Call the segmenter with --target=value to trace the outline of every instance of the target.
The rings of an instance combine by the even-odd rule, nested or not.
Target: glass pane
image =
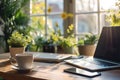
[[[115,2],[119,0],[100,0],[100,10],[106,10],[110,9],[115,8]]]
[[[63,19],[59,16],[48,16],[48,22],[47,20],[48,24],[47,22],[48,30],[48,32],[55,31],[56,33],[59,28],[61,32],[62,35],[63,33]],[[57,25],[58,23],[58,28],[57,27],[56,23]]]
[[[44,14],[45,12],[45,0],[32,0],[32,14]]]
[[[42,36],[45,35],[45,17],[44,16],[41,16],[37,17],[31,17],[31,23],[32,21],[31,25],[33,29],[36,29],[33,31],[31,31],[31,33],[34,37],[38,36]]]
[[[54,13],[63,12],[63,0],[47,0],[47,7],[48,13]]]
[[[100,16],[100,27],[102,30],[102,27],[111,25],[106,21],[106,13],[101,13]]]
[[[97,14],[80,14],[82,15],[77,15],[76,17],[77,21],[76,19],[77,29],[77,33],[87,33],[88,32],[93,33],[97,33],[98,29],[97,23],[98,25],[97,20],[98,22],[97,18]]]
[[[84,12],[97,11],[97,0],[76,0],[75,7],[76,5],[76,12]]]

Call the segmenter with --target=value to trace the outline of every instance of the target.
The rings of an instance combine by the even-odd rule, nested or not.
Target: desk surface
[[[34,62],[34,67],[31,72],[23,74],[24,73],[19,73],[15,70],[11,68],[13,67],[11,67],[8,57],[9,59],[9,54],[0,54],[0,76],[4,78],[6,79],[4,80],[14,80],[12,79],[17,80],[120,80],[120,70],[116,70],[106,71],[102,72],[102,75],[94,78],[89,78],[77,75],[75,75],[68,73],[63,72],[63,70],[70,67],[73,67],[64,63],[50,63],[38,62]]]

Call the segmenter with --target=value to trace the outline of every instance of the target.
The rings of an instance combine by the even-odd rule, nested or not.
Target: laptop
[[[120,27],[103,27],[98,43],[96,48],[95,53],[93,57],[85,57],[78,59],[73,59],[65,60],[66,63],[67,61],[67,63],[80,68],[90,71],[102,71],[114,69],[120,69]]]
[[[47,62],[60,62],[66,59],[68,59],[72,57],[72,55],[62,54],[52,53],[38,52],[30,52],[32,53],[28,52],[31,54],[33,54],[34,58],[34,61],[38,61]]]

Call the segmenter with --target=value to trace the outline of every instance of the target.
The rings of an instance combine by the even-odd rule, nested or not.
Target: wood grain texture
[[[102,75],[94,78],[89,78],[81,76],[68,73],[62,71],[64,70],[64,69],[72,67],[73,66],[68,65],[64,63],[50,63],[38,62],[34,62],[34,66],[32,70],[30,72],[26,73],[20,73],[17,71],[13,69],[12,68],[10,63],[9,60],[5,59],[7,60],[3,59],[0,59],[0,76],[4,78],[6,80],[120,80],[120,71],[119,69],[115,70],[108,71],[102,72]]]

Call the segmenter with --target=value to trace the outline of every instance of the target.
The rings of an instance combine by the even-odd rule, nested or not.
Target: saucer
[[[21,69],[17,66],[13,66],[11,67],[21,73],[31,72],[30,71],[34,68],[22,69]]]

